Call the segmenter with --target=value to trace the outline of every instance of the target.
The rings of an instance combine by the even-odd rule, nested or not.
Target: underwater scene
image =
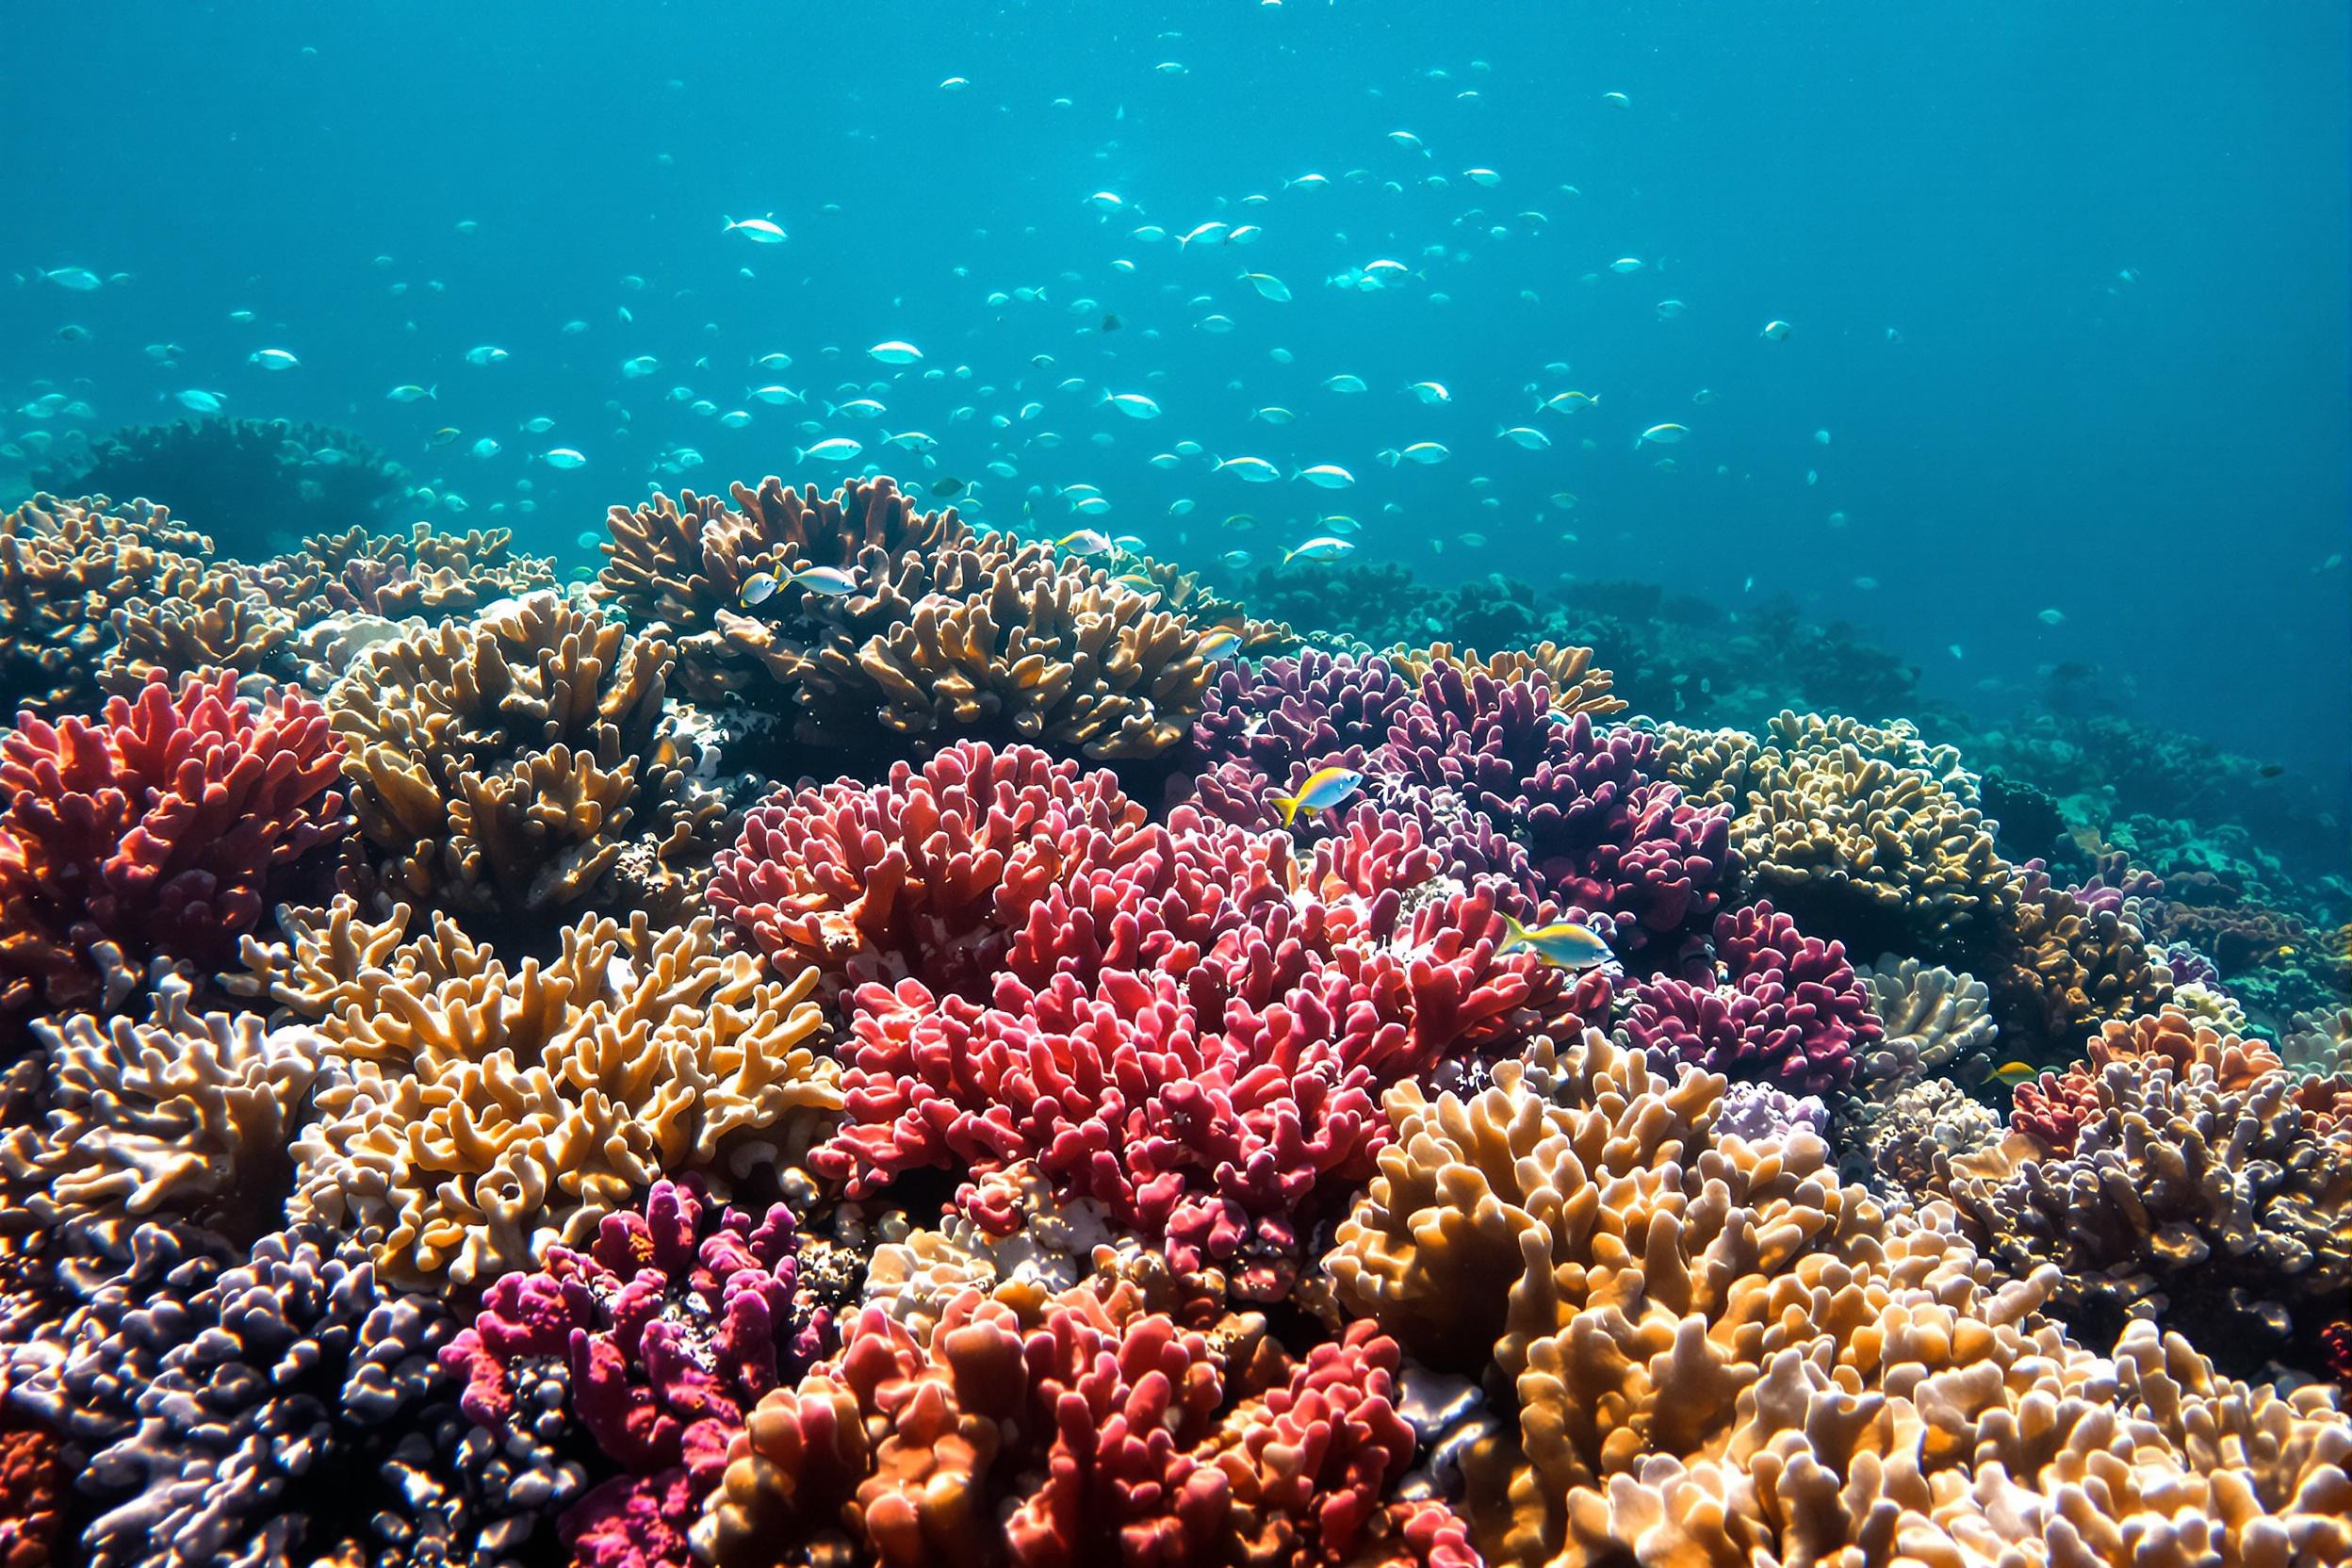
[[[0,1568],[2302,1568],[2352,1562],[2352,92],[2343,6],[1084,0],[311,6],[126,0],[5,15],[0,360]]]

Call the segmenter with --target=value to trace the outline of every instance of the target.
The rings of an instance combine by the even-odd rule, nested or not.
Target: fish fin
[[[735,226],[735,220],[729,216],[723,215],[723,233],[731,231]]]
[[[1287,827],[1293,825],[1303,804],[1298,797],[1279,793],[1274,796],[1275,803],[1281,808],[1283,826]]]

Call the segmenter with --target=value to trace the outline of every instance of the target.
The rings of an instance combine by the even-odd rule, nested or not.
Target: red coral
[[[1400,891],[1385,879],[1417,864],[1412,834],[1351,834],[1324,848],[1302,874],[1284,838],[1210,822],[1181,807],[1165,827],[1145,828],[1037,897],[986,1003],[942,992],[917,979],[860,988],[851,999],[845,1121],[810,1158],[811,1168],[866,1196],[905,1171],[928,1166],[985,1172],[1028,1157],[1064,1192],[1101,1200],[1119,1219],[1166,1243],[1180,1271],[1210,1265],[1237,1271],[1236,1291],[1254,1298],[1281,1295],[1297,1275],[1303,1225],[1366,1178],[1391,1133],[1377,1104],[1386,1086],[1455,1055],[1514,1040],[1558,1011],[1562,976],[1529,954],[1495,955],[1505,929],[1487,894],[1448,893],[1404,921]]]
[[[258,713],[239,699],[234,676],[187,677],[176,693],[159,673],[132,699],[114,697],[100,721],[68,718],[55,727],[28,714],[0,743],[0,1018],[91,1004],[102,998],[107,972],[98,945],[111,942],[133,967],[161,956],[209,972],[225,965],[269,907],[268,883],[302,855],[342,833],[341,750],[320,704],[294,691],[272,693]]]
[[[960,743],[939,753],[918,770],[901,760],[878,788],[847,778],[779,796],[750,813],[736,847],[718,856],[708,892],[712,908],[781,970],[817,964],[833,990],[913,978],[940,990],[982,990],[1031,903],[1058,879],[1102,858],[1145,819],[1107,772],[1084,773],[1032,747]]]
[[[42,1568],[51,1561],[63,1520],[62,1508],[66,1478],[61,1442],[47,1431],[11,1415],[0,1429],[0,1568]]]

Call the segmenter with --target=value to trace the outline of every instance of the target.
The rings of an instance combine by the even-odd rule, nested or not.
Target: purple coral
[[[1414,820],[1448,874],[1493,888],[1501,907],[1525,920],[1557,912],[1606,930],[1621,955],[1647,947],[1671,955],[1678,936],[1697,934],[1716,912],[1730,851],[1728,808],[1692,805],[1673,782],[1651,776],[1656,739],[1631,727],[1596,727],[1586,714],[1563,721],[1553,712],[1543,673],[1506,682],[1441,664],[1412,684],[1384,661],[1310,654],[1266,662],[1253,672],[1226,671],[1211,690],[1192,739],[1196,798],[1205,813],[1244,826],[1270,827],[1280,821],[1270,800],[1276,789],[1295,789],[1315,768],[1344,763],[1367,775],[1363,794],[1326,820],[1298,825],[1310,837],[1370,810]]]
[[[1634,1044],[1651,1053],[1740,1081],[1766,1083],[1798,1094],[1817,1094],[1843,1087],[1854,1075],[1857,1054],[1878,1044],[1884,1031],[1840,943],[1804,937],[1788,917],[1760,903],[1719,917],[1714,925],[1716,967],[1701,959],[1687,967],[1685,978],[1664,977],[1635,983],[1624,1029]]]
[[[587,1253],[554,1246],[540,1272],[503,1276],[490,1290],[476,1323],[442,1351],[443,1363],[467,1381],[461,1404],[471,1420],[490,1429],[525,1428],[537,1442],[552,1441],[569,1422],[587,1433],[618,1472],[589,1491],[559,1522],[578,1561],[610,1565],[681,1564],[691,1560],[685,1532],[724,1472],[727,1449],[750,1407],[778,1381],[780,1360],[801,1364],[823,1348],[824,1317],[794,1327],[795,1229],[792,1215],[777,1203],[757,1223],[736,1209],[716,1210],[691,1178],[656,1183],[642,1212],[608,1215]]]

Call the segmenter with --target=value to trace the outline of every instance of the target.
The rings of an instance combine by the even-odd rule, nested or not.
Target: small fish
[[[794,448],[795,462],[802,462],[811,458],[829,463],[845,463],[857,457],[863,449],[860,443],[845,437],[835,437],[820,441],[805,449]]]
[[[1138,393],[1111,393],[1106,388],[1102,400],[1130,417],[1140,420],[1147,420],[1159,417],[1162,412],[1160,405],[1149,396]]]
[[[1444,462],[1450,454],[1448,449],[1439,443],[1426,441],[1415,443],[1402,449],[1398,454],[1401,459],[1422,465],[1433,465]]]
[[[580,452],[571,448],[555,448],[544,454],[544,461],[549,466],[558,469],[566,470],[576,469],[584,466],[588,459]]]
[[[1355,483],[1354,476],[1341,466],[1325,464],[1318,465],[1298,471],[1294,476],[1321,488],[1330,489],[1348,488]]]
[[[394,387],[387,395],[387,400],[405,404],[426,400],[437,400],[437,384],[433,386],[421,386],[412,383]]]
[[[478,459],[487,459],[496,455],[501,450],[501,444],[492,437],[484,436],[473,443],[470,449],[472,455]]]
[[[1785,341],[1792,330],[1788,322],[1776,318],[1770,321],[1763,327],[1760,335],[1773,342]]]
[[[1336,393],[1347,394],[1361,393],[1366,391],[1366,383],[1360,377],[1350,374],[1342,373],[1331,376],[1321,384],[1323,388]]]
[[[428,446],[434,449],[445,447],[461,438],[462,431],[456,427],[442,427],[432,433],[427,439]]]
[[[867,351],[869,356],[881,363],[889,365],[904,365],[921,361],[923,357],[922,351],[912,344],[900,340],[887,340],[871,347]]]
[[[1231,472],[1246,482],[1256,483],[1273,482],[1281,478],[1280,470],[1271,463],[1265,459],[1252,456],[1218,460],[1214,472]]]
[[[1644,442],[1661,445],[1670,445],[1681,442],[1690,434],[1689,429],[1679,423],[1665,422],[1653,426],[1642,432],[1637,439],[1637,446]]]
[[[1623,274],[1629,274],[1641,270],[1644,265],[1643,261],[1638,257],[1627,256],[1616,259],[1609,264],[1611,270]]]
[[[84,292],[97,290],[102,285],[102,278],[90,270],[79,267],[66,267],[46,271],[42,274],[48,281],[69,291]]]
[[[773,384],[750,389],[746,394],[751,398],[777,406],[792,401],[805,401],[803,395],[780,384]]]
[[[494,345],[481,345],[467,351],[465,357],[468,364],[483,366],[501,362],[511,357],[509,351]]]
[[[523,422],[520,428],[527,433],[541,434],[554,428],[555,421],[550,417],[542,416],[532,417]]]
[[[939,84],[940,90],[952,92],[961,91],[971,85],[968,78],[958,75],[946,78]]]
[[[1056,547],[1078,556],[1086,557],[1105,552],[1113,548],[1113,542],[1108,535],[1096,529],[1086,528],[1073,531],[1055,541]]]
[[[855,592],[857,585],[855,575],[847,569],[831,566],[810,566],[785,573],[780,580],[822,596],[841,596]],[[743,595],[745,605],[755,605],[772,595],[780,584],[775,574],[761,573],[745,581]],[[766,584],[757,599],[751,596],[755,588],[764,580]]]
[[[1293,560],[1303,559],[1315,562],[1328,562],[1342,559],[1354,552],[1356,547],[1350,540],[1331,536],[1321,536],[1307,541],[1284,553],[1282,564],[1286,564]]]
[[[2061,610],[2054,608],[2046,608],[2038,612],[2036,618],[2044,624],[2054,628],[2064,623],[2066,617]]]
[[[1245,271],[1240,275],[1242,281],[1249,282],[1260,296],[1273,302],[1289,302],[1293,297],[1288,286],[1277,277],[1267,273]]]
[[[1229,628],[1217,628],[1204,634],[1196,645],[1196,651],[1204,659],[1212,662],[1224,660],[1236,654],[1242,646],[1243,638],[1241,633]]]
[[[753,422],[753,416],[746,411],[738,409],[728,411],[718,416],[717,422],[724,428],[732,430],[744,428]]]
[[[788,238],[787,233],[770,219],[759,218],[740,220],[725,217],[723,233],[740,233],[754,243],[766,244],[781,243]]]
[[[1614,961],[1614,954],[1606,941],[1581,923],[1563,920],[1530,929],[1507,913],[1502,916],[1508,935],[1496,950],[1497,955],[1524,945],[1553,966],[1573,972],[1594,969]]]
[[[774,596],[780,583],[776,574],[764,571],[754,574],[743,581],[739,596],[739,601],[743,608],[756,608]]]
[[[1292,825],[1299,815],[1310,811],[1333,809],[1354,795],[1364,784],[1364,775],[1346,767],[1331,766],[1316,770],[1308,777],[1296,795],[1276,793],[1272,800],[1281,809],[1283,825]]]
[[[1231,570],[1238,571],[1248,566],[1252,559],[1248,549],[1236,548],[1224,552],[1219,558],[1221,563]]]
[[[2021,1060],[2012,1060],[1991,1068],[1986,1074],[1987,1078],[2012,1087],[2038,1077],[2038,1071],[2033,1065]]]
[[[1499,185],[1501,176],[1494,171],[1484,168],[1474,168],[1463,172],[1463,177],[1479,186],[1490,188]]]
[[[660,362],[655,355],[640,355],[625,360],[620,368],[624,376],[631,379],[645,377],[658,370]]]
[[[199,414],[213,415],[222,412],[224,395],[202,389],[189,388],[174,393],[174,400],[182,406]]]
[[[1602,94],[1602,101],[1616,108],[1625,109],[1630,107],[1630,99],[1626,94],[1617,91],[1612,91]]]
[[[1414,383],[1408,388],[1423,404],[1443,404],[1450,401],[1450,393],[1444,384],[1431,381]]]
[[[1121,318],[1115,313],[1105,313],[1102,318],[1099,329],[1103,334],[1120,330],[1122,323]]]
[[[249,362],[269,370],[280,371],[297,368],[300,363],[297,357],[291,352],[283,349],[270,348],[255,351],[249,355]]]
[[[1527,449],[1535,450],[1548,449],[1552,444],[1549,436],[1542,432],[1529,427],[1511,427],[1497,431],[1498,437],[1507,439]]]

